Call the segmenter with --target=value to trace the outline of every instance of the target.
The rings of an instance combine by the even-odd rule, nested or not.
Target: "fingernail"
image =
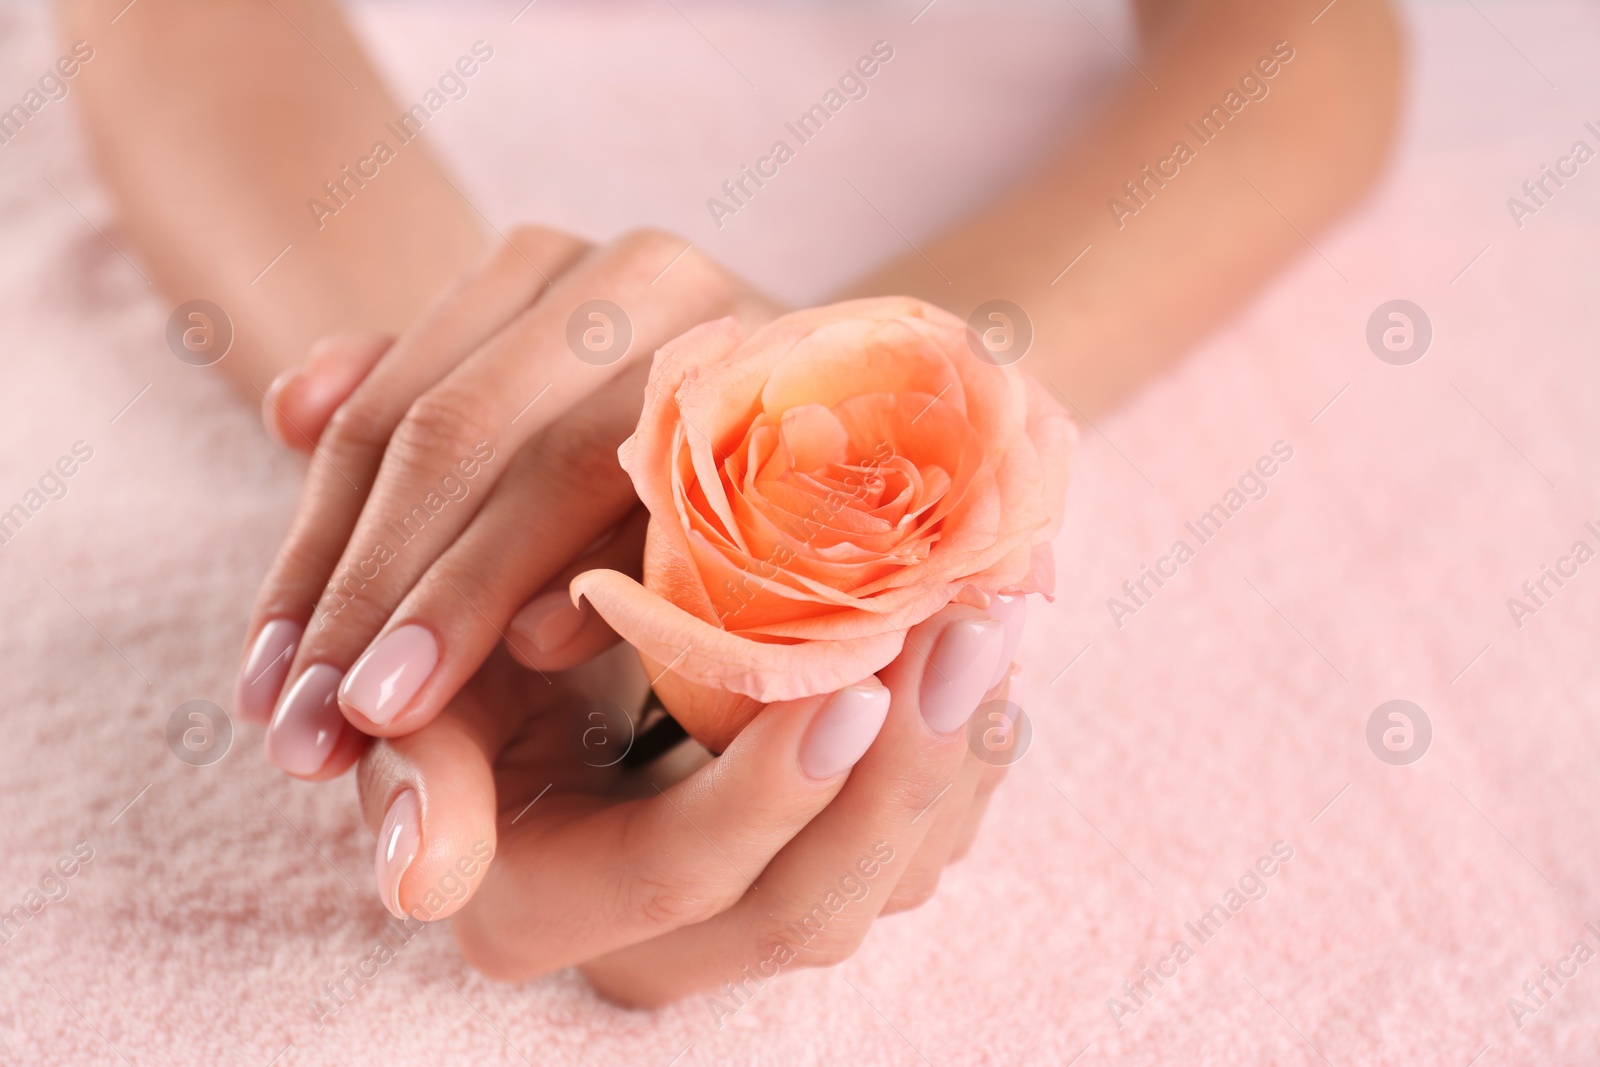
[[[953,622],[946,626],[935,646],[925,670],[920,692],[920,706],[925,721],[934,734],[945,735],[960,729],[971,716],[989,685],[1005,640],[1005,625],[991,618]]]
[[[439,659],[438,644],[430,630],[420,624],[408,624],[389,632],[367,649],[346,676],[339,692],[340,701],[379,725],[389,723],[410,700],[431,674]]]
[[[242,666],[236,683],[235,711],[244,721],[264,723],[269,720],[293,660],[294,653],[305,627],[289,619],[274,619],[262,628]]]
[[[578,632],[586,618],[584,610],[573,605],[569,596],[564,590],[541,595],[523,607],[512,620],[509,627],[510,632],[526,639],[540,652],[549,653],[562,647]]]
[[[998,663],[987,689],[992,689],[1000,683],[1010,669],[1022,636],[1026,615],[1026,597],[1020,594],[1002,594],[992,597],[988,610],[989,615],[1002,623],[1005,629],[1004,641]]]
[[[315,664],[301,675],[280,702],[268,728],[265,740],[265,749],[268,760],[287,772],[304,776],[315,774],[327,761],[345,723],[335,697],[342,672],[329,664]]]
[[[835,776],[854,766],[869,748],[881,729],[890,706],[890,691],[881,685],[858,685],[845,688],[830,696],[816,715],[801,745],[799,758],[803,773],[814,779],[824,780]]]
[[[417,792],[407,789],[394,798],[389,807],[377,840],[375,859],[376,880],[380,896],[386,908],[397,918],[407,918],[400,902],[400,881],[419,851],[421,840],[421,809]]]

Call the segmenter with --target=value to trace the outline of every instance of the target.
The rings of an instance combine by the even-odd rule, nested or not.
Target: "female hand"
[[[408,733],[431,721],[503,638],[526,663],[554,669],[589,655],[613,639],[599,618],[565,601],[566,578],[589,566],[636,567],[645,522],[615,450],[636,424],[650,355],[663,343],[706,319],[734,313],[751,327],[775,315],[778,308],[683,242],[648,230],[596,249],[555,231],[529,227],[514,231],[507,243],[442,298],[399,340],[349,338],[322,348],[306,373],[268,393],[269,422],[283,437],[316,447],[294,524],[257,597],[235,704],[246,720],[272,719],[266,739],[269,759],[296,777],[318,780],[338,775],[358,758],[367,738]]]
[[[697,990],[770,978],[785,967],[835,964],[853,954],[877,916],[917,906],[933,894],[944,866],[965,853],[1003,769],[978,759],[968,745],[966,725],[985,695],[1004,698],[1023,613],[1020,597],[993,604],[996,619],[967,606],[951,606],[910,631],[903,654],[879,674],[833,695],[768,705],[722,754],[673,784],[663,779],[665,760],[640,772],[599,765],[598,746],[582,743],[592,709],[568,674],[547,685],[497,652],[438,718],[411,734],[377,741],[361,761],[358,779],[365,820],[378,834],[376,869],[380,895],[392,913],[423,921],[454,914],[454,931],[466,959],[494,978],[522,981],[576,963],[603,994],[628,1004],[657,1005]]]

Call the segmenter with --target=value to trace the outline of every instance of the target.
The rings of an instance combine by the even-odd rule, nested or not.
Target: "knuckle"
[[[619,882],[620,904],[625,923],[642,922],[648,929],[664,931],[703,922],[725,911],[742,897],[743,884],[734,884],[710,859],[703,859],[694,853],[683,859],[669,858],[662,846],[660,807],[651,803],[632,807],[623,834],[624,872]]]
[[[947,800],[955,785],[953,775],[928,768],[908,775],[893,786],[892,801],[901,810],[916,818],[930,817],[937,814],[936,808]]]
[[[883,909],[883,914],[892,914],[919,908],[929,902],[936,894],[942,873],[936,868],[925,873],[919,872],[909,872],[896,887]]]
[[[355,452],[382,452],[394,428],[391,416],[380,407],[365,400],[359,392],[337,408],[330,419],[321,440],[324,447],[343,454]]]
[[[734,291],[733,279],[715,260],[701,252],[698,247],[682,236],[658,229],[643,228],[631,231],[618,240],[616,247],[624,263],[646,281],[654,281],[671,264],[664,278],[678,286],[710,298],[708,307],[720,311],[732,303]]]
[[[805,903],[797,903],[792,899],[767,914],[758,943],[764,945],[787,945],[798,965],[809,967],[832,967],[849,960],[860,948],[870,927],[870,920],[862,915],[852,916],[838,908],[831,909],[820,899]]]
[[[668,257],[678,254],[689,241],[667,231],[651,227],[640,227],[627,232],[617,242],[618,250],[630,258],[641,258],[648,259],[664,255]]]
[[[625,908],[652,929],[669,930],[704,922],[723,912],[738,899],[739,894],[694,871],[669,871],[657,868],[632,872],[627,880]]]
[[[800,965],[808,967],[834,967],[846,962],[856,954],[864,940],[866,927],[862,926],[859,930],[825,932],[801,944],[796,951],[796,960]]]
[[[444,390],[433,390],[414,401],[394,434],[392,445],[404,462],[423,464],[443,458],[452,462],[471,453],[472,449],[492,437],[481,424],[481,417],[475,406],[466,399]]]
[[[553,228],[523,223],[510,230],[505,240],[497,246],[489,261],[489,270],[494,274],[541,288],[550,281],[549,273],[559,271],[565,264],[591,250],[593,246],[583,239]]]

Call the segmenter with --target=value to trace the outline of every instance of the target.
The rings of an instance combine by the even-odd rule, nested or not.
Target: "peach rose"
[[[1058,526],[1077,429],[1043,388],[1015,368],[980,361],[969,347],[968,325],[945,311],[909,297],[858,300],[784,315],[747,338],[734,318],[701,324],[656,352],[639,426],[618,453],[650,515],[644,555],[644,585],[614,570],[579,574],[570,587],[640,652],[663,700],[693,736],[720,750],[762,703],[825,693],[863,680],[899,654],[907,630],[955,599],[983,607],[994,592],[1049,592],[1053,577],[1048,542]]]

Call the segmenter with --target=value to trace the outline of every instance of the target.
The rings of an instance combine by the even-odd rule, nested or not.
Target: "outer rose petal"
[[[620,572],[596,569],[579,574],[569,586],[574,602],[586,598],[620,635],[646,657],[669,666],[673,673],[698,685],[740,693],[764,703],[826,693],[858,682],[890,663],[904,645],[904,629],[841,640],[815,640],[781,644],[752,641],[697,618]]]

